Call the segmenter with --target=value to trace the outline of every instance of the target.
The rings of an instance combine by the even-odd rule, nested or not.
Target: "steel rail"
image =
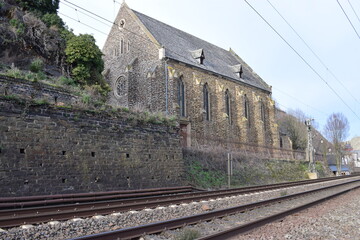
[[[304,204],[278,213],[273,215],[256,220],[227,230],[210,235],[203,237],[198,238],[197,240],[221,240],[237,236],[237,235],[247,233],[266,224],[273,222],[277,220],[285,218],[285,217],[306,209],[311,207],[348,192],[360,187],[360,186],[356,186],[351,189],[347,189],[314,201],[309,203]]]
[[[37,201],[13,202],[4,203],[0,203],[0,210],[5,209],[15,209],[33,207],[41,206],[62,205],[76,203],[76,204],[84,202],[92,202],[101,201],[108,200],[106,201],[113,200],[121,200],[138,198],[142,197],[161,196],[173,194],[177,194],[193,192],[190,188],[187,189],[171,190],[154,192],[132,193],[128,194],[106,195],[102,196],[100,195],[92,197],[88,197],[66,198],[52,199]]]
[[[140,194],[129,195],[125,194],[121,195],[115,195],[112,197],[107,195],[114,193],[126,193],[127,191],[108,192],[92,193],[86,193],[74,194],[33,196],[25,197],[9,198],[2,198],[3,204],[0,200],[0,210],[23,208],[30,208],[43,206],[56,205],[76,203],[77,204],[84,202],[93,202],[97,201],[122,199],[131,198],[136,199],[140,197],[157,196],[168,194],[177,194],[181,193],[181,190],[168,191],[175,188],[165,188],[163,190],[168,192],[163,194],[160,192],[153,192],[160,189],[151,189],[142,191],[138,190],[129,190],[129,192],[136,192]],[[242,190],[246,191],[251,190],[269,189],[269,187],[276,187],[293,186],[300,185],[304,183],[310,184],[318,182],[328,181],[335,180],[342,178],[355,177],[356,175],[351,176],[333,177],[311,180],[305,180],[294,182],[289,182],[266,185],[237,188],[223,190],[211,191],[205,191],[191,187],[179,187],[179,189],[183,189],[185,191],[182,193],[186,193],[188,188],[194,190],[200,194],[207,192],[230,192]],[[43,198],[44,196],[45,200],[39,201],[30,201]],[[63,196],[70,199],[61,199],[62,195]],[[188,195],[186,196],[192,196],[194,192],[193,192]],[[25,200],[22,202],[18,202],[22,199]],[[146,192],[152,192],[153,196],[151,193],[147,194]],[[93,195],[95,197],[87,197]],[[6,199],[8,199],[9,202],[6,202]],[[56,197],[60,197],[57,200]]]
[[[137,197],[144,195],[145,196],[160,194],[163,192],[165,194],[169,192],[170,194],[174,192],[176,193],[179,192],[199,191],[199,189],[196,189],[191,186],[181,186],[179,187],[158,188],[144,189],[133,190],[113,191],[100,192],[84,193],[62,194],[52,195],[41,195],[33,196],[11,197],[0,197],[0,207],[4,205],[1,204],[19,203],[18,204],[30,202],[37,203],[37,201],[41,202],[42,201],[61,200],[78,201],[82,201],[84,198],[86,202],[87,201],[94,199],[100,198],[106,196],[114,196],[114,198],[119,197],[128,198],[136,196]]]
[[[243,189],[227,190],[222,192],[212,191],[202,193],[182,194],[170,196],[163,196],[135,199],[130,199],[119,201],[109,201],[85,203],[60,206],[52,206],[20,209],[8,210],[0,210],[0,227],[7,228],[27,224],[31,224],[57,220],[65,220],[78,217],[88,217],[96,215],[104,215],[118,212],[122,212],[132,210],[140,210],[146,208],[153,208],[163,205],[187,203],[195,201],[207,200],[213,198],[225,197],[229,196],[267,190],[275,189],[279,188],[319,182],[307,180],[305,181],[295,182],[291,183],[260,186],[252,188],[250,187]],[[339,178],[335,178],[337,181]]]
[[[199,214],[186,217],[179,218],[166,221],[159,222],[133,227],[96,234],[74,238],[70,240],[103,240],[126,239],[131,239],[139,237],[150,234],[158,233],[163,231],[166,229],[173,229],[200,222],[222,217],[240,212],[243,212],[269,205],[274,203],[278,203],[283,201],[293,199],[302,196],[333,188],[338,187],[357,182],[360,182],[360,180],[354,180],[349,182],[343,183],[311,190],[271,199],[248,204],[238,206],[225,209],[217,210],[206,213]]]

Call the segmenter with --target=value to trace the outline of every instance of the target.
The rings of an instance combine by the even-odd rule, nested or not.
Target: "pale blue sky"
[[[300,109],[319,123],[319,130],[323,130],[327,117],[333,112],[341,112],[348,118],[350,125],[350,131],[349,138],[360,135],[360,40],[344,15],[336,0],[269,0],[317,54],[329,69],[324,68],[286,24],[269,4],[267,0],[247,0],[251,5],[279,32],[340,96],[355,113],[350,110],[330,89],[262,19],[242,0],[184,0],[180,1],[170,0],[125,0],[129,7],[140,12],[205,40],[226,49],[232,48],[251,66],[254,71],[273,87],[273,97],[283,110],[294,109]],[[122,0],[67,0],[112,21],[114,20]],[[105,33],[110,32],[110,27],[84,15],[81,11],[68,7],[69,3],[61,0],[59,12],[67,15]],[[73,28],[76,33],[89,33],[94,35],[101,49],[106,39],[105,35],[66,17],[61,16],[69,27]],[[350,7],[349,1],[360,18],[360,2],[353,0],[339,0],[360,35],[360,22]],[[331,72],[340,80],[347,90],[332,76]]]

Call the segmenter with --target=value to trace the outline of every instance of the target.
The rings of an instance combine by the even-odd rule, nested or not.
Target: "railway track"
[[[181,186],[179,187],[156,188],[136,190],[113,191],[103,192],[83,193],[69,194],[47,195],[34,196],[14,197],[0,197],[0,209],[12,209],[32,207],[41,206],[58,205],[62,205],[74,203],[88,202],[92,202],[108,200],[112,200],[127,199],[143,197],[159,196],[164,195],[175,194],[192,192],[195,190],[200,191],[190,186]]]
[[[289,195],[270,199],[253,203],[238,206],[209,212],[185,217],[128,228],[86,236],[71,239],[74,240],[98,240],[127,239],[132,239],[147,235],[161,232],[165,230],[180,228],[187,226],[223,218],[234,215],[258,210],[264,212],[270,212],[266,216],[262,216],[255,220],[247,220],[247,222],[242,224],[236,224],[234,227],[199,238],[200,240],[211,239],[226,239],[251,230],[273,221],[284,217],[288,215],[302,210],[352,190],[353,189],[360,187],[360,179],[356,179],[348,182],[333,185]],[[272,207],[272,211],[264,210],[268,207]],[[273,205],[278,205],[277,210]],[[281,204],[285,204],[285,206],[279,205]]]
[[[130,197],[112,200],[102,201],[94,201],[91,197],[91,202],[80,202],[68,204],[45,206],[31,206],[31,204],[25,205],[21,208],[11,209],[15,206],[11,206],[10,209],[4,209],[0,210],[0,228],[6,228],[28,224],[33,224],[47,222],[57,220],[67,220],[72,218],[87,217],[98,215],[104,215],[119,212],[123,212],[131,210],[140,210],[146,208],[152,208],[174,204],[188,203],[196,201],[208,200],[210,199],[257,192],[288,187],[342,179],[350,176],[330,178],[312,180],[308,180],[296,182],[275,184],[271,185],[250,187],[226,190],[212,191],[189,193],[182,193],[169,195],[151,196],[136,195],[136,193]],[[147,191],[153,194],[160,192],[155,190]],[[5,200],[0,204],[8,204]],[[21,201],[18,201],[13,204],[20,204]],[[166,189],[170,191],[174,191],[174,189]],[[97,197],[103,197],[99,193]],[[182,186],[182,191],[186,188]],[[110,194],[105,194],[105,196],[110,196]],[[85,198],[89,198],[84,194]],[[136,192],[143,195],[143,193]],[[30,203],[30,201],[24,203]]]

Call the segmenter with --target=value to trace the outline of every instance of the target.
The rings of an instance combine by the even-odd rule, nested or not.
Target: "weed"
[[[288,192],[286,191],[281,191],[280,194],[281,197],[288,195]]]
[[[11,19],[9,22],[12,27],[16,29],[16,33],[19,35],[23,35],[25,31],[25,27],[24,23],[23,23],[20,21],[16,19]]]
[[[45,99],[38,99],[33,102],[37,105],[49,105],[50,103]]]
[[[130,112],[129,108],[125,107],[124,107],[120,109],[122,110],[121,111],[128,113]]]
[[[91,100],[91,96],[88,94],[82,94],[82,98],[81,99],[82,103],[87,104],[89,104]]]
[[[178,240],[193,240],[200,237],[200,235],[201,235],[199,231],[192,229],[186,229],[175,239]]]
[[[11,68],[6,71],[5,74],[7,76],[17,78],[21,78],[23,77],[23,73],[17,68],[13,66],[11,66]]]
[[[44,64],[42,60],[38,58],[34,60],[33,60],[30,65],[30,71],[34,73],[38,73],[43,70]]]
[[[76,85],[75,81],[71,78],[67,78],[67,77],[62,76],[58,78],[58,81],[63,85],[65,85],[76,86]]]
[[[190,165],[188,171],[188,177],[189,181],[200,187],[205,188],[220,187],[225,184],[225,173],[224,173],[220,171],[205,169],[201,164],[201,163],[197,161],[193,161]]]

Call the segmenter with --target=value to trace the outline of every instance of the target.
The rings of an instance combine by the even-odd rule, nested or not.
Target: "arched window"
[[[181,78],[178,81],[178,103],[180,110],[180,115],[181,117],[185,117],[185,87],[183,82]]]
[[[228,89],[226,89],[225,94],[225,112],[227,115],[229,123],[231,123],[231,114],[230,99],[230,94]]]
[[[263,101],[261,99],[260,104],[260,111],[261,119],[265,124],[265,106]]]
[[[125,48],[124,44],[124,40],[122,37],[120,40],[120,54],[124,54]]]
[[[244,115],[245,117],[248,121],[249,128],[250,126],[250,109],[248,97],[247,97],[245,93],[244,98]]]
[[[203,107],[205,115],[205,118],[206,120],[210,120],[210,106],[208,84],[206,83],[203,88]]]

